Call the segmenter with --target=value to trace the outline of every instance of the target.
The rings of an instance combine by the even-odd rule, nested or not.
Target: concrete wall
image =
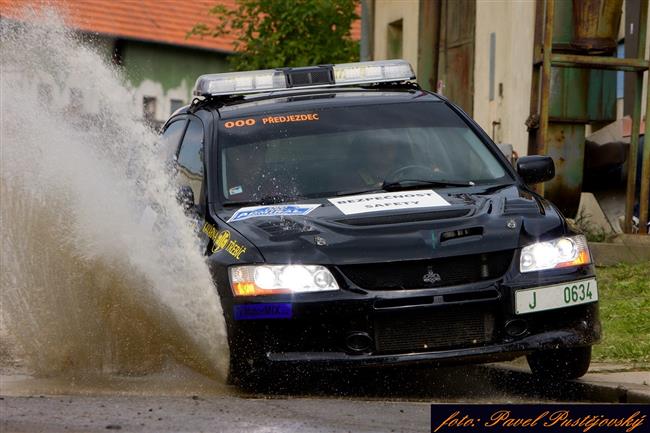
[[[172,111],[172,99],[185,106],[191,101],[193,87],[199,75],[210,73],[226,72],[229,68],[225,54],[204,50],[133,41],[125,40],[120,42],[122,63],[121,72],[133,94],[133,107],[144,116],[143,98],[155,98],[155,112],[151,120],[158,124],[167,120]],[[40,95],[47,101],[62,107],[76,107],[87,114],[97,114],[102,104],[91,93],[80,88],[63,88],[50,78],[44,75],[29,91],[36,95]],[[116,38],[79,34],[86,43],[93,46],[98,54],[104,58],[106,62],[111,62],[115,50]]]
[[[414,69],[417,70],[418,52],[418,34],[419,0],[376,0],[375,4],[374,35],[374,51],[373,58],[376,60],[382,60],[387,59],[388,45],[388,28],[389,24],[402,19],[403,25],[402,57],[406,60],[410,62]]]
[[[502,124],[495,128],[494,141],[511,144],[520,155],[525,155],[527,148],[527,132],[524,124],[529,112],[535,4],[533,0],[478,0],[476,14],[476,34],[474,80],[474,119],[492,136],[492,122],[497,121]],[[418,67],[419,0],[376,0],[374,11],[374,60],[386,59],[388,48],[388,24],[403,19],[403,57],[411,63],[416,71]],[[496,32],[495,93],[495,100],[489,101],[489,76],[490,32]],[[502,93],[499,95],[499,83],[502,83]]]
[[[143,97],[156,98],[155,121],[165,121],[172,112],[171,100],[179,100],[186,104],[190,102],[192,97],[191,93],[196,80],[201,74],[224,72],[228,70],[226,55],[203,50],[185,48],[133,41],[126,41],[123,48],[122,53],[124,72],[134,91],[134,103],[142,109]]]
[[[519,155],[525,155],[527,151],[528,134],[524,123],[529,114],[534,34],[535,4],[534,0],[478,0],[476,14],[476,30],[474,84],[474,110],[473,117],[496,142],[510,144]],[[494,99],[490,100],[490,82],[489,78],[490,64],[490,33],[495,33],[496,42],[494,70]],[[492,122],[501,122],[493,128]]]

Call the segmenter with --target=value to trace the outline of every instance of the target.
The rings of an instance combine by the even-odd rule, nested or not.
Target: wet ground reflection
[[[263,383],[256,384],[254,389],[248,385],[241,390],[253,396],[282,397],[335,397],[390,400],[427,401],[510,401],[514,402],[533,401],[590,401],[587,391],[581,384],[574,382],[552,382],[538,379],[522,368],[505,365],[481,365],[437,368],[425,367],[409,367],[370,369],[338,370],[294,369],[269,375]]]
[[[300,367],[271,372],[263,380],[243,386],[228,386],[195,372],[187,367],[171,363],[159,372],[140,376],[118,375],[38,378],[19,372],[11,373],[4,371],[1,378],[3,395],[40,395],[175,396],[227,397],[260,399],[312,398],[319,399],[343,398],[353,400],[431,402],[512,402],[516,403],[540,401],[616,401],[616,395],[607,400],[590,392],[587,386],[575,381],[562,383],[541,380],[532,376],[522,365],[508,364],[472,365],[440,368],[416,367],[349,369],[328,370]]]

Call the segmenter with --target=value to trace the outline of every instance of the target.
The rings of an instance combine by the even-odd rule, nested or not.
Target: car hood
[[[269,263],[313,263],[338,265],[427,259],[515,249],[539,239],[562,235],[567,230],[564,220],[556,209],[544,199],[517,185],[486,188],[481,187],[438,189],[434,192],[448,204],[441,206],[346,214],[327,199],[304,200],[293,204],[297,206],[319,205],[304,215],[283,215],[279,216],[261,215],[228,222],[238,209],[213,209],[221,221],[240,234],[259,250],[264,260]]]

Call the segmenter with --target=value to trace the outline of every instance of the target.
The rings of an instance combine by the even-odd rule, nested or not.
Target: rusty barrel
[[[590,52],[607,52],[612,51],[616,48],[620,22],[622,11],[623,0],[573,0],[573,37],[571,44],[574,48]]]

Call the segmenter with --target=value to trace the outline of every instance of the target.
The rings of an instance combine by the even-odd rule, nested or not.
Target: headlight
[[[331,273],[326,267],[318,265],[245,265],[229,267],[229,274],[232,291],[235,296],[252,296],[285,293],[293,293],[314,292],[338,290],[339,286]]]
[[[585,237],[581,235],[570,237],[564,237],[545,242],[540,242],[524,247],[521,252],[520,261],[520,273],[549,269],[560,268],[582,265],[591,263],[591,258]]]

